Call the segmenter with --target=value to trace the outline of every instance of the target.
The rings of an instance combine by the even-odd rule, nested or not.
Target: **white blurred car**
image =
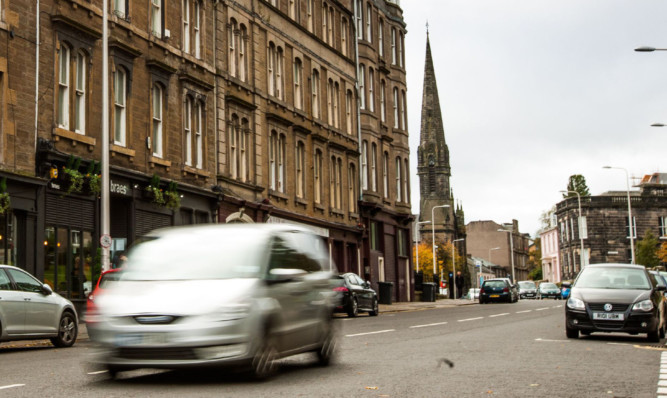
[[[258,378],[265,378],[274,374],[277,358],[305,352],[315,352],[321,365],[327,365],[334,354],[336,338],[332,317],[334,302],[331,284],[335,270],[321,239],[302,228],[286,224],[228,224],[165,229],[152,234],[153,239],[137,245],[129,254],[120,281],[109,283],[104,292],[95,296],[97,314],[87,314],[88,335],[103,348],[97,361],[105,366],[113,377],[118,371],[140,368],[176,368],[225,365],[246,367]]]

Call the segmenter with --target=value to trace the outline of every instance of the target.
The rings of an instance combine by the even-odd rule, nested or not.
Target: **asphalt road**
[[[283,360],[278,375],[270,381],[256,383],[236,372],[217,370],[192,372],[140,370],[122,373],[119,380],[110,380],[105,372],[89,367],[85,361],[93,349],[92,343],[83,341],[68,349],[56,349],[47,344],[38,343],[24,348],[0,348],[0,397],[170,397],[193,396],[257,397],[498,397],[656,397],[661,358],[665,342],[648,344],[643,336],[599,335],[573,340],[565,338],[563,301],[540,301],[524,300],[514,304],[475,305],[380,315],[376,317],[340,318],[340,356],[334,365],[324,368],[316,366],[313,355],[303,355]]]

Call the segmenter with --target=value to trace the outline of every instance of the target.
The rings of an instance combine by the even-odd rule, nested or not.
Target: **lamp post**
[[[419,272],[419,253],[418,248],[420,240],[421,234],[420,235],[419,225],[428,224],[432,222],[430,221],[421,221],[423,222],[418,222],[416,223],[417,227],[417,234],[419,237],[416,242],[417,242],[416,251],[415,249],[416,255],[416,271]]]
[[[513,285],[516,282],[515,279],[514,256],[513,249],[513,230],[498,229],[499,232],[505,232],[511,234],[509,235],[510,247],[511,268],[512,274],[512,281]]]
[[[667,51],[667,49],[650,47],[648,46],[643,46],[635,49],[634,51],[639,52],[646,52],[663,51]]]
[[[435,247],[436,249],[435,242],[435,223],[434,210],[437,208],[447,208],[451,206],[449,205],[438,205],[432,207],[432,216],[431,220],[432,230],[432,236],[433,258],[433,280],[435,283],[436,271],[436,254]]]
[[[456,281],[456,275],[455,260],[455,256],[454,243],[459,241],[463,241],[464,239],[462,238],[460,239],[453,240],[451,241],[452,251],[452,257],[453,273],[454,287],[453,285],[454,293],[454,299],[458,298],[457,294]]]
[[[627,194],[628,214],[629,232],[631,247],[631,264],[635,264],[634,236],[634,228],[632,220],[632,214],[630,197],[629,182],[629,178],[628,171],[624,168],[621,167],[603,166],[604,169],[617,169],[625,171],[626,176],[626,190]]]
[[[578,223],[580,240],[580,265],[582,269],[585,267],[584,258],[584,243],[582,231],[582,221],[583,219],[581,206],[580,193],[576,191],[566,190],[562,190],[561,193],[574,193],[577,195],[578,203],[578,211],[579,219]]]

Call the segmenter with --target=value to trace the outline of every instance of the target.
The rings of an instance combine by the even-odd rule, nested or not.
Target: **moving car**
[[[504,278],[500,278],[498,279],[489,279],[484,281],[481,288],[479,298],[480,305],[483,304],[494,301],[502,302],[513,303],[518,301],[518,295],[515,287],[514,289],[508,279]]]
[[[215,224],[163,229],[151,233],[149,238],[131,249],[118,282],[110,284],[107,290],[95,299],[97,312],[86,317],[90,338],[99,345],[100,351],[94,361],[107,368],[111,377],[124,370],[143,368],[182,368],[204,366],[226,366],[246,369],[259,380],[275,374],[278,358],[306,352],[313,352],[321,365],[329,364],[335,352],[337,338],[332,317],[334,306],[331,279],[336,273],[321,238],[300,227],[288,224]]]
[[[534,281],[520,281],[517,283],[519,295],[520,299],[529,298],[537,298],[537,289]]]
[[[115,268],[103,272],[98,279],[94,289],[93,289],[92,293],[88,295],[87,299],[86,314],[93,313],[93,315],[96,311],[95,306],[95,300],[98,295],[103,293],[108,285],[113,282],[119,280],[121,268]]]
[[[70,347],[75,343],[78,333],[78,315],[72,303],[53,291],[49,285],[41,282],[25,271],[17,267],[6,265],[0,265],[0,341],[43,339],[48,339],[57,347]]]
[[[556,284],[548,282],[543,282],[538,286],[537,293],[537,298],[541,300],[541,299],[546,298],[552,298],[555,300],[561,298],[561,290]]]
[[[378,297],[375,291],[370,287],[370,283],[363,280],[357,275],[353,273],[345,273],[334,279],[334,291],[337,295],[336,299],[338,303],[336,308],[336,312],[346,312],[349,317],[356,317],[360,311],[367,312],[371,316],[375,316],[379,315]]]
[[[565,326],[567,338],[578,338],[580,332],[586,336],[594,332],[622,332],[631,334],[646,333],[648,341],[659,342],[661,334],[664,330],[665,315],[662,303],[665,287],[658,284],[655,278],[643,266],[628,264],[591,264],[582,269],[571,288],[570,296],[565,307],[566,322]],[[570,283],[563,283],[568,288]]]

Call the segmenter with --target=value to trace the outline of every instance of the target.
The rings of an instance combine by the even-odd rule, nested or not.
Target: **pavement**
[[[379,304],[379,308],[380,314],[392,313],[410,311],[416,311],[439,308],[448,308],[466,305],[478,304],[474,301],[463,299],[440,299],[433,302],[395,302],[391,304]],[[47,346],[51,346],[50,340],[24,340],[22,341],[13,341],[0,343],[0,350]],[[85,322],[80,322],[77,341],[88,341],[89,337]]]

